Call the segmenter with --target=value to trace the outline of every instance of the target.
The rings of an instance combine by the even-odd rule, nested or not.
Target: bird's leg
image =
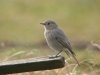
[[[64,50],[62,50],[60,51],[55,55],[51,56],[48,57],[50,58],[54,58],[59,57],[59,54]]]
[[[59,51],[55,56],[56,57],[60,56],[59,55],[63,50]]]

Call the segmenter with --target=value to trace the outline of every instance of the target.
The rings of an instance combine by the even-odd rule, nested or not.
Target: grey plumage
[[[62,31],[54,21],[48,20],[45,22],[40,24],[44,25],[45,30],[44,33],[45,38],[49,47],[54,50],[58,50],[60,52],[55,56],[59,55],[62,51],[66,51],[65,52],[68,56],[72,56],[76,61],[78,64],[79,66],[79,64],[75,56],[75,54],[72,50],[72,48],[68,39],[64,32]]]

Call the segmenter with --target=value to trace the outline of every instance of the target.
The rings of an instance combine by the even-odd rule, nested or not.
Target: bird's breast
[[[63,48],[59,42],[55,39],[55,36],[52,31],[49,31],[44,33],[46,41],[47,41],[48,46],[52,49],[56,50],[60,50],[63,49]]]

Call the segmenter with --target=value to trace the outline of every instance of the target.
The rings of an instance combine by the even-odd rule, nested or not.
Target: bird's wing
[[[69,50],[65,50],[66,54],[69,54],[67,55],[72,54],[70,55],[74,58],[78,65],[80,65],[76,57],[75,58],[75,54],[72,50],[72,48],[69,41],[67,37],[62,30],[58,29],[57,29],[53,32],[54,38],[55,40],[64,47],[68,49]]]
[[[57,35],[54,37],[57,42],[59,42],[59,45],[60,43],[63,47],[68,49],[67,53],[68,52],[69,52],[74,55],[76,54],[72,51],[72,48],[69,41],[68,42],[68,38],[67,38],[62,30],[55,30],[54,35]]]
[[[71,46],[65,41],[60,38],[62,37],[56,37],[54,38],[58,41],[56,42],[60,42],[58,43],[60,44],[64,47],[68,49],[70,53],[75,55],[75,54],[72,50]]]

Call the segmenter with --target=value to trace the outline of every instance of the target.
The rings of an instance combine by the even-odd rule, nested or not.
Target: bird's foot
[[[60,57],[62,55],[50,55],[49,58],[53,58]]]

